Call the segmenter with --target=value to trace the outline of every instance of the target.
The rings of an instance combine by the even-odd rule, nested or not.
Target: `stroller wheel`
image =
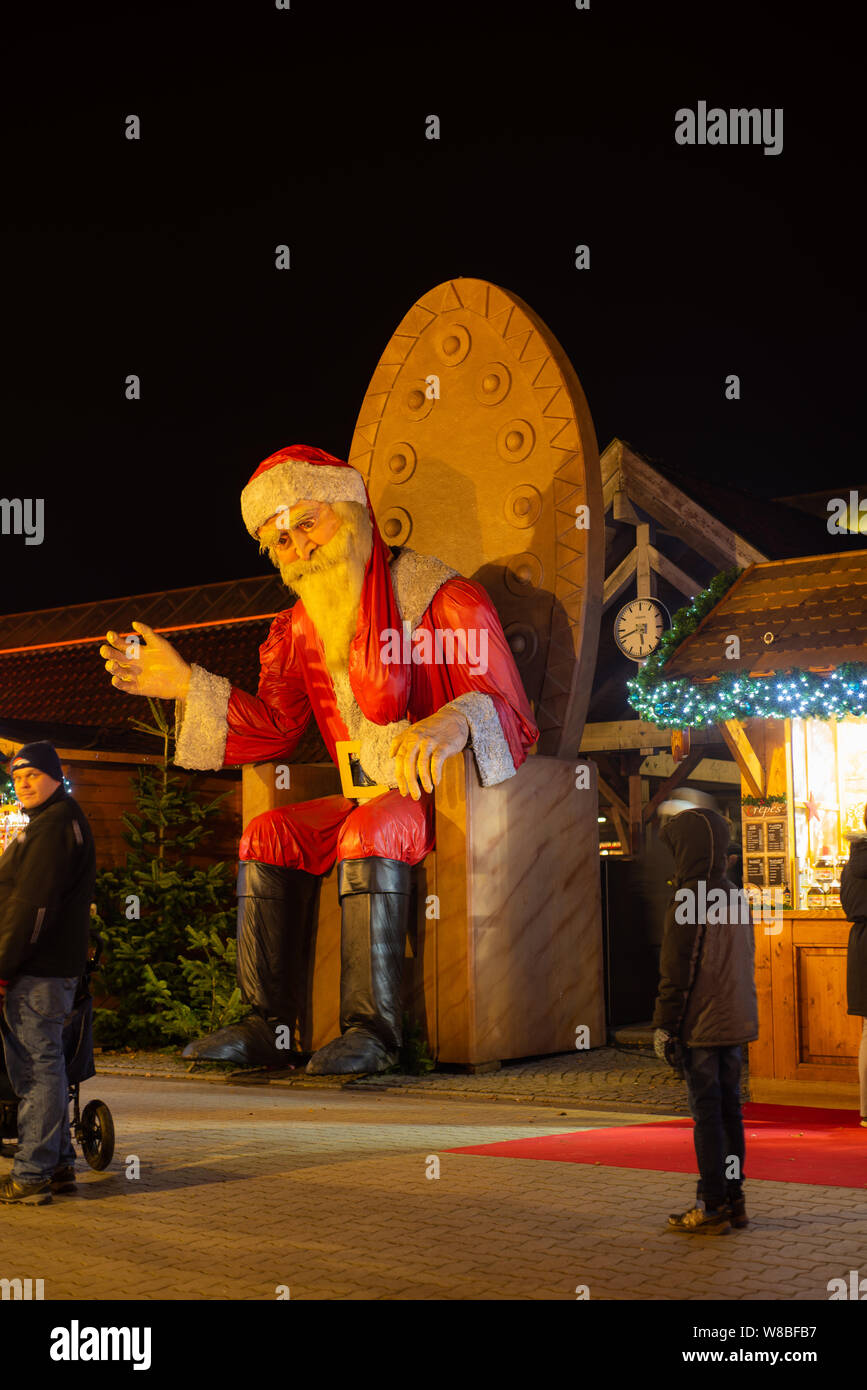
[[[85,1107],[81,1115],[80,1128],[80,1141],[83,1153],[87,1163],[94,1170],[101,1171],[108,1167],[114,1154],[115,1140],[113,1120],[108,1106],[102,1101],[92,1100]]]

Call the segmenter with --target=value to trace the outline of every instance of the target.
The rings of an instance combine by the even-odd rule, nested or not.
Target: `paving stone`
[[[669,1234],[663,1225],[677,1191],[693,1187],[689,1175],[444,1153],[452,1147],[636,1120],[630,1112],[582,1113],[578,1124],[541,1106],[490,1104],[473,1097],[263,1086],[103,1075],[91,1084],[112,1108],[118,1133],[118,1156],[107,1173],[82,1172],[78,1193],[44,1208],[0,1209],[0,1276],[45,1277],[47,1299],[275,1299],[277,1285],[287,1285],[294,1300],[574,1300],[576,1285],[589,1285],[592,1299],[825,1299],[827,1280],[867,1263],[867,1207],[863,1191],[750,1181],[750,1211],[763,1214],[750,1228],[710,1242]],[[132,1152],[143,1158],[141,1179],[126,1180],[122,1159]],[[441,1157],[441,1178],[424,1177],[426,1156]],[[9,1156],[0,1160],[0,1176],[10,1168]]]

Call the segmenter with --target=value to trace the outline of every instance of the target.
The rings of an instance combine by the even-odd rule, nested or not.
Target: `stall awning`
[[[867,549],[757,564],[747,569],[674,650],[649,663],[630,686],[630,701],[643,718],[662,725],[697,726],[733,718],[805,716],[832,717],[867,712]]]

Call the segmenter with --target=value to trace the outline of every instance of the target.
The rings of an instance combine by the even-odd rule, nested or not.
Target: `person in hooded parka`
[[[660,961],[660,980],[653,1022],[657,1055],[684,1069],[699,1175],[695,1207],[669,1217],[669,1228],[683,1233],[720,1234],[748,1224],[743,1192],[745,1145],[740,1096],[743,1045],[758,1038],[758,1016],[754,969],[754,932],[748,900],[725,875],[731,827],[718,812],[706,806],[683,808],[681,802],[667,803],[679,812],[668,820],[660,837],[673,851],[675,866],[672,900],[666,915]]]

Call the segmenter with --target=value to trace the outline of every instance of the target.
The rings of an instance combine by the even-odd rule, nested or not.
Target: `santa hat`
[[[297,445],[282,449],[268,457],[258,466],[241,495],[242,516],[248,532],[255,537],[259,528],[275,514],[289,509],[301,500],[310,499],[331,503],[338,501],[369,502],[364,481],[355,468],[322,450],[307,446]]]
[[[372,528],[372,550],[365,569],[356,633],[350,646],[348,673],[354,696],[363,714],[374,723],[387,724],[405,718],[410,694],[411,664],[408,660],[383,664],[381,655],[384,632],[402,632],[401,618],[391,582],[389,550],[380,534],[362,475],[354,467],[320,449],[298,444],[275,452],[259,465],[241,494],[242,515],[248,531],[255,537],[259,528],[271,517],[306,499],[327,502],[351,501],[366,505]]]

